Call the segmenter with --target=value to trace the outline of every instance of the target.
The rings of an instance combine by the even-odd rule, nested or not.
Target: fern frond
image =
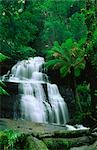
[[[0,62],[4,61],[10,57],[8,57],[6,56],[1,53],[0,54]]]
[[[8,95],[8,94],[3,88],[5,85],[0,79],[0,95]]]
[[[68,67],[66,66],[62,66],[60,69],[60,74],[63,76],[61,77],[65,77],[68,73]]]
[[[55,59],[53,60],[49,60],[49,61],[45,63],[45,67],[48,68],[54,68],[56,64],[57,65],[59,66],[60,63],[60,65],[64,62],[60,59]]]

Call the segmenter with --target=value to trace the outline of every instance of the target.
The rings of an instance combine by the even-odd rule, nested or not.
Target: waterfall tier
[[[36,57],[32,58],[27,59],[29,60],[24,60],[19,62],[15,65],[13,66],[11,70],[11,74],[9,74],[9,78],[8,81],[11,82],[15,82],[19,83],[19,93],[20,97],[21,113],[21,118],[28,120],[31,120],[35,122],[50,123],[62,124],[66,124],[68,121],[69,120],[68,113],[67,105],[62,97],[59,92],[57,85],[53,84],[52,84],[48,81],[48,77],[44,72],[43,70],[44,58],[40,57]],[[45,84],[45,89],[44,87]]]

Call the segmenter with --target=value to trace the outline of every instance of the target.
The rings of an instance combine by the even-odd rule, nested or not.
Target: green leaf
[[[87,38],[81,38],[78,42],[78,46],[81,48],[83,45],[84,43],[85,45],[86,39]]]
[[[8,94],[0,85],[0,95],[8,95]]]
[[[4,61],[10,57],[8,57],[6,56],[1,53],[0,54],[0,62]]]
[[[68,67],[66,66],[62,66],[60,69],[60,74],[63,76],[61,77],[65,77],[68,73]]]
[[[63,47],[64,45],[65,49],[67,50],[70,50],[72,48],[73,44],[73,42],[71,38],[69,39],[67,39],[65,43],[66,44],[61,46]]]
[[[60,46],[57,40],[56,42],[55,40],[54,44],[54,48],[55,47],[60,49]]]
[[[75,77],[81,76],[80,75],[80,69],[78,68],[75,69],[74,67],[74,73]]]
[[[0,79],[0,95],[10,95],[3,89],[3,85],[4,87],[5,85]]]
[[[80,69],[84,70],[85,68],[85,63],[81,63],[79,66]]]
[[[97,46],[97,28],[94,32],[93,37],[93,42],[96,48]]]
[[[45,63],[45,65],[47,68],[51,68],[60,61],[57,59],[53,59],[55,60],[49,60],[49,61]]]
[[[63,63],[63,60],[59,59],[55,59],[51,60],[47,60],[49,61],[45,63],[45,67],[50,68],[54,68],[54,67],[58,68],[63,65],[64,61]]]

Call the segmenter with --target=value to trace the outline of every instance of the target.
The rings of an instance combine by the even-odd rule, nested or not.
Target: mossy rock
[[[49,132],[51,131],[47,132],[46,131],[42,133],[42,132],[35,135],[36,136],[39,138],[45,138],[50,137],[48,138],[52,137],[57,138],[55,137],[66,138],[74,138],[83,136],[88,135],[89,136],[90,135],[90,131],[88,130],[70,130],[72,131],[68,130],[61,130],[57,131],[53,131]]]
[[[77,130],[69,131],[68,129],[67,131],[65,126],[60,126],[49,124],[36,123],[20,120],[1,119],[2,125],[4,125],[6,128],[8,130],[9,127],[12,130],[6,131],[6,130],[1,131],[0,136],[0,150],[7,149],[8,147],[8,150],[48,150],[46,149],[53,150],[67,150],[70,148],[79,145],[77,146],[83,145],[86,143],[88,143],[88,136],[91,136],[91,134],[89,130]]]
[[[89,144],[89,142],[90,142],[88,137],[86,137],[82,136],[84,137],[72,138],[44,138],[43,141],[47,146],[49,150],[69,150],[71,147],[85,145],[85,144]]]
[[[7,150],[18,150],[19,149],[20,150],[21,148],[21,146],[25,140],[27,135],[21,134],[23,133],[16,132],[12,130],[6,130],[4,131],[0,131],[0,150],[4,150],[2,149]]]
[[[22,133],[21,132],[17,132],[10,130],[6,130],[8,131],[1,131],[0,134],[0,150],[48,150],[48,149],[44,143],[42,143],[44,142],[36,138],[31,135]]]
[[[44,143],[44,142],[32,136],[28,136],[26,140],[26,144],[25,145],[24,150],[48,150],[48,149]]]
[[[74,147],[69,150],[97,150],[97,141],[96,141],[91,145],[87,145],[78,147]]]

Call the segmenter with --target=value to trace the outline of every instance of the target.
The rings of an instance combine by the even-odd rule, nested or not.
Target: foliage
[[[8,94],[2,87],[6,86],[5,85],[0,79],[0,95],[1,95],[5,94],[3,95]],[[3,60],[4,61],[10,57],[8,57],[6,56],[1,53],[0,54],[0,64]]]
[[[77,43],[75,42],[71,39],[67,39],[65,42],[60,45],[59,44],[58,42],[55,42],[53,47],[48,52],[48,62],[46,64],[47,67],[50,67],[54,69],[59,68],[60,70],[60,72],[63,77],[66,76],[66,75],[71,73],[71,68],[74,68],[74,74],[76,77],[80,75],[80,71],[84,69],[85,67],[85,58],[84,60],[85,54],[85,48],[84,50],[83,45],[85,41],[86,40],[82,39]]]
[[[50,19],[46,20],[48,19],[46,19],[44,26],[43,36],[42,37],[43,41],[49,45],[50,46],[52,46],[54,42],[55,41],[59,41],[61,43],[66,39],[70,38],[71,37],[71,33],[70,32],[64,23],[64,21],[60,21],[59,17],[58,19],[54,19],[52,18]]]
[[[21,45],[19,47],[17,46],[17,50],[16,53],[14,53],[14,58],[18,59],[16,57],[18,56],[18,58],[19,60],[26,59],[29,57],[35,56],[36,50],[30,47]],[[16,55],[18,55],[16,56]]]
[[[1,28],[0,36],[1,48],[1,52],[9,56],[17,59],[24,58],[26,54],[28,56],[29,56],[29,52],[30,50],[30,55],[34,56],[33,55],[35,51],[33,48],[31,48],[29,43],[33,41],[35,38],[35,34],[37,31],[37,27],[34,21],[34,16],[33,16],[31,11],[28,10],[30,9],[24,9],[24,8],[26,4],[22,1],[6,1],[6,2],[2,0],[1,2],[0,0],[0,6],[1,18],[0,20],[1,24],[0,28]],[[23,50],[21,50],[21,47],[23,47]],[[20,53],[17,52],[20,51]],[[23,53],[25,52],[25,54]],[[23,51],[24,49],[24,52]]]
[[[0,131],[0,149],[7,149],[12,150],[21,149],[21,145],[20,145],[24,140],[25,142],[26,135],[25,135],[22,133],[16,132],[12,130],[6,130],[4,131]],[[23,145],[22,146],[23,148]]]
[[[77,87],[77,80],[79,76],[83,82],[85,75],[88,76],[86,71],[83,78],[81,75],[82,70],[87,70],[88,66],[91,65],[93,70],[97,72],[97,12],[97,2],[93,0],[88,0],[84,1],[74,0],[67,1],[63,0],[46,0],[48,1],[42,0],[37,1],[29,0],[0,0],[0,15],[1,13],[0,22],[0,51],[1,49],[0,58],[0,64],[6,58],[10,57],[13,63],[17,62],[18,60],[25,59],[29,57],[32,57],[36,55],[40,55],[45,56],[47,62],[46,64],[47,68],[54,69],[54,70],[58,69],[62,77],[72,76],[74,80],[70,81],[74,84],[74,91],[76,91],[76,96],[78,100],[77,106],[81,108],[82,112],[81,117],[85,115],[83,108],[85,103],[86,110],[90,109],[87,102],[91,102],[86,98],[86,104],[84,100],[85,93],[80,91],[79,92],[79,88],[87,93],[85,85],[80,85],[82,86]],[[92,83],[93,78],[95,81],[97,73],[96,72],[95,77],[88,77],[88,84]],[[6,94],[2,88],[2,82],[0,81],[1,86],[0,87],[0,93]],[[92,94],[94,95],[97,88],[97,85],[94,89],[94,83],[93,85],[93,90]],[[95,103],[93,98],[92,103]],[[84,93],[82,95],[79,93]],[[82,99],[81,101],[80,96]],[[89,71],[92,72],[92,70]]]
[[[7,95],[5,94],[9,95],[8,94],[4,89],[5,84],[0,80],[0,95]]]
[[[97,71],[97,63],[96,59],[97,61],[96,57],[97,59],[97,54],[96,50],[97,46],[97,18],[96,13],[97,15],[97,9],[96,5],[97,5],[95,1],[89,1],[88,6],[89,4],[88,10],[86,9],[84,13],[85,14],[87,29],[88,27],[88,36],[86,44],[86,49],[88,53],[89,59],[89,60],[91,63],[94,69],[95,68]]]
[[[66,40],[69,38],[73,38],[75,40],[81,40],[79,39],[83,36],[83,32],[86,38],[87,29],[85,23],[85,19],[84,15],[79,13],[82,7],[85,8],[85,4],[84,2],[80,2],[80,6],[78,0],[77,2],[73,0],[74,1],[51,1],[49,0],[44,3],[43,4],[43,10],[45,13],[44,28],[42,34],[42,39],[45,43],[46,46],[47,44],[50,49],[53,45],[54,41],[58,41],[61,44]]]
[[[17,60],[21,58],[22,60],[26,56],[34,56],[35,54],[35,49],[37,50],[36,54],[40,55],[40,53],[44,52],[46,48],[47,44],[50,49],[54,42],[54,41],[58,41],[61,44],[66,40],[69,38],[79,39],[81,38],[83,33],[84,33],[86,38],[86,27],[85,22],[84,15],[80,14],[81,9],[86,7],[85,6],[85,2],[79,2],[74,0],[72,1],[50,1],[52,0],[44,1],[45,0],[36,1],[28,0],[30,1],[15,0],[6,1],[1,0],[0,3],[0,12],[1,14],[0,23],[1,21],[0,32],[1,52],[9,56],[14,60],[15,59]],[[23,52],[20,47],[26,47],[25,51],[24,49],[25,55]],[[28,47],[32,48],[32,51],[29,55],[29,52]],[[78,32],[75,31],[77,30]]]
[[[96,28],[93,34],[93,43],[96,48],[97,46],[97,28]]]
[[[77,86],[77,91],[79,95],[80,99],[80,103],[82,110],[84,113],[87,112],[91,111],[91,102],[90,89],[90,85],[86,83],[84,83]]]
[[[76,3],[73,3],[71,8],[68,10],[68,14],[65,19],[66,19],[67,22],[64,24],[68,27],[67,31],[69,30],[70,35],[69,39],[65,39],[65,37],[63,41],[61,41],[57,39],[58,42],[55,42],[53,45],[49,46],[48,47],[46,55],[47,56],[47,60],[48,62],[46,64],[47,67],[53,69],[59,69],[60,71],[61,76],[66,76],[70,74],[73,77],[71,81],[69,82],[73,82],[73,84],[75,96],[76,102],[75,100],[76,106],[76,108],[80,111],[78,115],[80,120],[87,116],[91,115],[91,107],[89,106],[90,100],[90,99],[87,95],[87,98],[85,102],[83,101],[85,94],[80,95],[79,92],[76,87],[77,87],[76,77],[80,76],[81,78],[81,70],[84,70],[86,66],[86,71],[88,67],[88,65],[92,65],[93,68],[97,70],[97,54],[96,50],[97,46],[97,32],[97,15],[96,17],[97,11],[96,2],[90,0],[90,1],[83,2],[81,6],[77,0]],[[92,98],[95,92],[95,88],[90,85],[92,91],[94,92],[91,92]],[[90,81],[88,79],[89,84],[93,82],[91,81],[96,79],[91,79],[91,77],[89,77]],[[77,9],[76,5],[78,5],[81,7]],[[92,103],[94,103],[94,99],[92,99]],[[83,110],[84,107],[87,111]],[[95,76],[96,78],[96,73]],[[97,90],[97,85],[96,88]],[[81,100],[82,97],[82,102]],[[69,11],[70,9],[70,13]],[[66,44],[67,42],[67,46]],[[85,104],[85,108],[84,106]]]
[[[75,15],[74,13],[70,19],[70,30],[72,34],[72,37],[77,41],[78,41],[82,38],[87,38],[87,27],[85,23],[85,15],[81,13],[82,14],[78,13],[75,13]]]
[[[83,123],[85,119],[86,121],[87,117],[89,119],[91,119],[92,115],[91,111],[92,112],[91,100],[90,89],[90,85],[85,82],[82,84],[77,85],[77,88],[76,89],[78,94],[79,102],[78,100],[79,104],[78,103],[76,109],[77,107],[77,109],[75,113],[74,118],[73,118],[76,123]]]
[[[93,34],[91,43],[88,45],[90,46],[89,49],[90,47],[89,51],[91,55],[90,59],[91,61],[91,63],[96,70],[97,70],[97,54],[96,50],[97,46],[97,30],[96,28]],[[93,51],[93,49],[94,49],[94,50]]]
[[[7,59],[9,57],[6,56],[1,53],[0,54],[0,62],[1,62]]]

